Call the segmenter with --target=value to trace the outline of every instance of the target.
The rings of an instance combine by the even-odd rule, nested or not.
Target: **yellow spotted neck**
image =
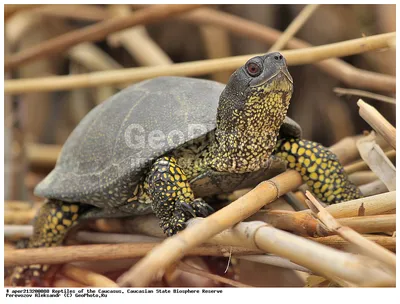
[[[279,130],[285,118],[288,108],[292,92],[292,85],[283,75],[272,80],[267,84],[253,87],[244,102],[242,108],[236,108],[230,112],[230,118],[225,114],[223,108],[218,110],[224,113],[223,117],[217,116],[217,128],[215,132],[215,140],[209,152],[210,157],[207,158],[207,165],[217,171],[237,173],[251,172],[259,170],[268,160],[274,149]],[[221,103],[223,106],[230,103]]]

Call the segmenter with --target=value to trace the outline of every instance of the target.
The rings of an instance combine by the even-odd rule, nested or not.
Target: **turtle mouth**
[[[253,87],[258,87],[266,85],[269,82],[273,79],[276,78],[286,79],[288,81],[292,84],[293,84],[293,79],[289,72],[288,72],[287,68],[280,68],[273,74],[260,83],[250,86]]]

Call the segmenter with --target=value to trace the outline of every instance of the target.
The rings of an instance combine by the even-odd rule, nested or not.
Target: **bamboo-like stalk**
[[[242,256],[238,257],[238,259],[251,261],[255,262],[274,266],[303,272],[310,273],[312,272],[310,270],[306,268],[296,264],[287,259],[282,258],[277,256],[267,255],[253,255],[251,256]]]
[[[33,231],[33,227],[30,225],[4,225],[4,236],[5,238],[14,237],[29,237],[31,236]]]
[[[33,13],[37,15],[66,18],[72,18],[77,20],[92,21],[100,21],[111,18],[111,15],[107,11],[107,10],[99,6],[94,5],[76,4],[59,4],[55,5],[51,4],[49,5],[44,5],[30,10],[30,13]]]
[[[356,144],[358,140],[362,137],[362,135],[359,135],[355,136],[345,137],[333,145],[329,148],[338,158],[341,164],[345,165],[352,161],[359,159],[359,152]]]
[[[332,233],[329,230],[317,220],[310,213],[300,212],[292,212],[277,210],[271,210],[273,211],[259,212],[250,219],[253,220],[259,220],[269,224],[276,228],[294,233],[299,235],[312,236],[326,236]],[[386,214],[384,215],[357,216],[340,218],[337,221],[342,225],[348,226],[360,233],[371,233],[393,231],[396,229],[396,216],[393,214]]]
[[[177,267],[179,270],[190,273],[198,275],[215,281],[235,287],[252,287],[252,286],[236,281],[217,275],[208,272],[189,265],[186,263],[180,262]]]
[[[32,10],[33,8],[42,6],[42,4],[5,4],[4,7],[4,16],[5,20],[6,20],[14,14],[18,12],[24,11],[27,10]]]
[[[288,259],[297,264],[307,268],[314,272],[323,274],[329,278],[333,278],[337,277],[358,284],[365,284],[369,286],[386,285],[393,286],[395,281],[393,277],[380,269],[380,263],[370,259],[339,251],[339,250],[327,247],[310,240],[281,231],[262,222],[242,222],[230,229],[226,230],[214,237],[211,241],[215,243],[224,244],[240,243],[248,248],[259,248],[266,251]],[[134,266],[134,272],[129,271],[120,277],[116,282],[121,286],[147,286],[155,274],[162,270],[158,267],[165,260],[166,254],[160,262],[159,255],[153,255],[156,251],[154,250],[148,255]],[[198,219],[191,222],[186,230],[193,229],[200,226],[207,219]],[[151,262],[145,265],[147,266],[146,270],[140,271],[142,267],[136,267],[143,263],[144,259]],[[166,245],[169,239],[167,239],[158,249]],[[152,255],[152,259],[148,258]]]
[[[75,281],[67,278],[57,278],[54,282],[54,287],[74,288],[81,287],[85,287],[85,285],[80,283],[80,282]]]
[[[338,221],[341,225],[349,227],[360,233],[366,233],[387,232],[396,231],[396,214],[385,214],[383,215],[365,216],[342,218],[338,219]]]
[[[359,188],[361,192],[364,196],[369,196],[384,193],[388,191],[388,189],[386,185],[380,180],[375,180],[375,181],[359,186]]]
[[[30,79],[5,80],[4,92],[8,94],[39,91],[53,91],[111,84],[134,82],[159,76],[173,75],[174,76],[195,76],[218,71],[229,70],[237,68],[245,63],[249,58],[260,54],[237,56],[219,59],[214,59],[181,63],[163,67],[144,67],[127,69],[121,70],[96,72],[81,75],[49,77]],[[388,41],[395,36],[395,33],[383,34],[315,47],[297,50],[282,51],[282,53],[286,58],[289,65],[296,65],[312,63],[325,59],[333,57],[347,56],[354,54],[388,47]]]
[[[154,41],[148,34],[144,26],[136,26],[113,34],[107,38],[108,43],[115,47],[122,45],[138,62],[141,66],[152,66],[169,65],[174,62],[169,57]],[[110,9],[114,16],[126,16],[132,14],[129,5],[112,5]]]
[[[70,58],[79,63],[88,69],[92,71],[99,71],[115,69],[122,69],[123,67],[115,60],[108,54],[102,50],[98,47],[91,43],[80,43],[69,50],[68,54]]]
[[[278,40],[282,33],[276,30],[248,20],[219,11],[207,8],[202,8],[179,17],[179,19],[195,23],[215,25],[225,28],[233,33],[249,38],[255,39],[259,41],[271,44]],[[359,69],[337,58],[333,58],[319,62],[313,62],[316,66],[326,73],[344,83],[350,87],[361,88],[368,88],[371,90],[380,90],[394,92],[396,91],[396,82],[395,77],[367,71]],[[312,45],[301,40],[293,38],[287,42],[287,47],[291,49],[298,49],[311,47]],[[392,41],[388,44],[393,44]]]
[[[130,258],[142,257],[159,244],[156,243],[142,243],[138,244],[104,244],[71,246],[44,248],[9,250],[5,251],[4,256],[4,266],[39,264],[56,264],[80,261],[107,260],[112,260]],[[261,250],[233,247],[225,247],[210,245],[197,247],[185,253],[190,256],[224,256],[226,252],[231,251],[233,255],[250,254],[260,254]]]
[[[368,262],[362,259],[344,252],[340,252],[335,249],[324,246],[313,246],[319,244],[314,242],[271,227],[264,227],[259,228],[253,239],[259,248],[264,250],[289,259],[295,263],[305,267],[316,273],[320,273],[329,278],[334,279],[338,277],[356,284],[362,284],[370,286],[378,286],[383,282],[392,287],[395,281],[394,276],[389,275],[381,270],[377,263],[372,260]]]
[[[256,221],[262,221],[269,224],[274,227],[282,230],[289,231],[296,234],[301,235],[313,236],[320,235],[325,235],[329,234],[324,230],[320,230],[324,227],[320,227],[319,223],[310,213],[278,210],[270,210],[266,211],[262,210],[253,216],[249,218],[249,220]]]
[[[67,264],[61,268],[60,273],[68,278],[78,282],[84,285],[92,287],[119,287],[116,283],[100,274],[81,268],[71,265]]]
[[[249,218],[249,220],[260,220],[282,230],[290,231],[296,234],[312,236],[325,236],[329,234],[325,227],[321,226],[317,220],[310,214],[302,212],[295,212],[275,210],[265,212],[261,211]],[[147,236],[115,233],[105,233],[82,231],[77,233],[76,239],[80,241],[102,243],[146,242],[160,240],[165,237],[159,227],[158,220],[153,216],[151,217],[139,217],[130,222],[124,222],[125,225],[129,225],[137,233],[145,233],[151,236],[149,240]],[[361,216],[357,217],[339,218],[338,222],[351,228],[361,233],[371,233],[393,231],[395,230],[396,218],[396,214],[387,214],[383,215]],[[141,227],[147,227],[145,229],[135,226],[139,218],[141,219]],[[131,230],[129,227],[127,230]]]
[[[104,233],[85,231],[78,231],[74,239],[80,242],[101,244],[110,243],[116,244],[119,243],[159,243],[162,239],[155,237],[140,235],[121,234],[113,233]]]
[[[356,103],[359,107],[359,113],[362,118],[375,130],[396,150],[396,130],[377,110],[373,107],[366,103],[361,99]]]
[[[336,218],[351,217],[362,215],[373,215],[382,214],[386,212],[390,211],[396,208],[396,191],[393,191],[385,193],[340,203],[328,206],[326,209],[332,216]],[[311,213],[311,210],[298,211],[301,212]]]
[[[344,239],[351,243],[352,245],[356,245],[358,249],[362,252],[375,259],[390,266],[392,271],[395,273],[396,267],[396,257],[393,253],[374,242],[362,236],[358,233],[352,229],[346,226],[341,225],[318,201],[308,190],[306,194],[309,200],[307,201],[310,205],[310,208],[317,217],[332,231],[333,231]]]
[[[333,89],[334,92],[340,96],[343,95],[353,95],[372,99],[396,105],[396,99],[391,97],[386,96],[374,93],[361,90],[354,89],[340,88],[338,87]]]
[[[347,174],[353,173],[359,171],[365,170],[369,170],[368,164],[363,160],[358,160],[360,161],[357,161],[348,165],[344,166],[344,169]],[[390,151],[386,151],[385,154],[390,160],[394,160],[396,157],[396,151],[394,150],[388,150]]]
[[[222,28],[211,25],[201,25],[199,28],[200,33],[206,54],[207,58],[211,59],[227,57],[231,56],[231,46],[229,32]],[[213,80],[223,83],[227,83],[233,71],[227,71],[214,72],[211,76]]]
[[[269,52],[276,51],[278,51],[284,48],[288,42],[298,31],[308,20],[313,14],[319,6],[319,4],[307,4],[303,9],[290,24],[275,43],[273,44],[269,50]]]
[[[198,8],[201,5],[153,5],[137,11],[128,16],[112,18],[84,28],[73,31],[47,41],[38,45],[11,55],[5,59],[5,71],[17,66],[48,55],[63,51],[81,42],[94,41],[100,40],[109,34],[139,24],[147,24],[163,20],[169,17]]]
[[[193,248],[206,241],[213,236],[235,224],[247,218],[256,212],[265,205],[272,202],[278,197],[289,191],[293,190],[302,184],[302,177],[296,172],[292,170],[281,174],[265,182],[262,182],[251,191],[234,202],[214,213],[195,225],[187,228],[176,235],[165,240],[162,246],[158,247],[141,260],[119,279],[120,286],[132,285],[144,286],[151,280],[156,272],[164,270],[172,263],[180,259],[189,249]],[[136,278],[139,273],[142,278]],[[161,255],[164,259],[158,259]]]
[[[29,210],[21,210],[17,212],[13,210],[5,210],[4,215],[4,224],[23,225],[29,224],[31,222],[35,215],[37,211],[37,209],[33,208]]]
[[[38,144],[30,143],[32,144],[27,145],[27,157],[31,164],[35,166],[48,167],[52,167],[55,165],[62,148],[62,147],[58,145]]]
[[[345,240],[340,236],[336,235],[328,235],[330,236],[313,237],[313,238],[309,237],[308,239],[321,244],[334,248],[338,249],[343,250],[349,249],[352,245],[349,241]],[[388,250],[395,252],[396,250],[396,239],[390,236],[372,235],[363,235],[363,237],[379,245]]]
[[[389,159],[385,154],[380,146],[376,144],[375,139],[375,132],[371,132],[369,135],[361,139],[357,142],[357,146],[359,150],[360,154],[362,158],[371,170],[378,176],[379,180],[383,182],[389,191],[396,190],[396,169]]]
[[[370,183],[376,181],[378,178],[375,173],[369,170],[364,170],[366,171],[360,171],[349,174],[348,177],[349,181],[353,183],[357,186],[358,186]]]
[[[18,211],[22,210],[26,211],[31,209],[32,207],[32,203],[25,201],[10,200],[6,200],[5,202],[4,200],[4,208],[7,210],[11,210]]]

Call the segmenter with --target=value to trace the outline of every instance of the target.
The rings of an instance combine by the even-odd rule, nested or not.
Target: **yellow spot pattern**
[[[283,139],[278,142],[275,152],[277,156],[288,162],[288,168],[295,169],[302,175],[303,179],[318,198],[327,203],[336,203],[362,197],[360,190],[348,180],[346,173],[334,154],[320,144],[300,139],[291,138],[289,139]]]

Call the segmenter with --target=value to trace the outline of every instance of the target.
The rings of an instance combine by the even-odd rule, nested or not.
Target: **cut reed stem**
[[[359,114],[377,133],[381,134],[384,139],[392,146],[392,148],[396,149],[396,130],[377,110],[373,107],[366,103],[361,99],[357,103],[359,107]]]

